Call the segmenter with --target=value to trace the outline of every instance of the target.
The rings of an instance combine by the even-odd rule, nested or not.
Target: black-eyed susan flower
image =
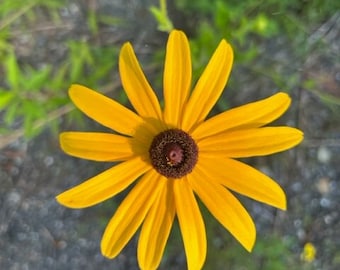
[[[208,119],[206,117],[220,96],[226,84],[233,61],[233,52],[231,47],[225,40],[221,41],[211,58],[207,66],[191,92],[191,60],[188,40],[183,32],[175,30],[171,32],[167,44],[164,73],[164,109],[160,105],[158,99],[145,77],[130,43],[124,44],[120,52],[119,67],[123,87],[135,111],[130,110],[115,101],[81,85],[72,85],[69,91],[70,98],[78,108],[91,118],[114,131],[113,133],[84,132],[66,132],[61,134],[60,139],[62,150],[73,156],[98,161],[114,161],[120,163],[77,186],[70,189],[57,196],[58,202],[65,206],[73,208],[83,208],[97,204],[114,196],[135,182],[134,186],[120,205],[106,227],[101,243],[102,254],[110,259],[116,257],[141,226],[138,244],[138,261],[141,269],[156,269],[160,263],[174,219],[178,219],[186,253],[188,269],[199,269],[203,266],[206,255],[206,236],[205,227],[195,195],[203,202],[213,215],[248,251],[252,250],[256,235],[255,225],[248,213],[231,191],[233,191],[278,208],[286,210],[286,200],[284,192],[278,184],[270,178],[257,170],[235,159],[238,158],[271,154],[291,148],[301,142],[303,135],[300,130],[289,127],[264,127],[283,114],[290,105],[290,99],[286,93],[278,93],[266,99],[226,111]]]

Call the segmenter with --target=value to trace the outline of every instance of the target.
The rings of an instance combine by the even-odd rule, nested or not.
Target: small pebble
[[[10,205],[14,206],[18,205],[18,204],[21,200],[21,196],[19,192],[15,191],[11,191],[11,193],[10,191],[7,197],[7,200]]]
[[[331,159],[331,155],[332,157],[331,151],[326,147],[322,146],[318,149],[317,156],[318,160],[322,163],[328,163]]]

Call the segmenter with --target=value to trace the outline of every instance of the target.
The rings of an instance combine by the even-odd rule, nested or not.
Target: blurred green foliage
[[[339,98],[320,90],[313,79],[302,79],[300,73],[288,62],[284,64],[288,69],[288,73],[284,76],[262,61],[264,44],[273,40],[282,40],[290,46],[295,62],[303,61],[314,46],[323,46],[321,40],[311,44],[307,42],[311,32],[332,16],[339,7],[339,2],[330,0],[298,1],[290,0],[284,1],[270,0],[266,1],[206,0],[191,1],[187,0],[176,0],[167,4],[172,6],[170,15],[165,0],[159,0],[159,6],[149,6],[150,11],[158,25],[159,30],[168,32],[174,27],[187,30],[191,40],[194,79],[197,79],[219,41],[225,37],[235,48],[236,64],[262,76],[270,77],[276,85],[288,91],[302,87],[314,93],[327,103],[340,104]],[[111,46],[107,48],[97,44],[94,41],[102,25],[112,25],[116,27],[121,23],[113,16],[98,13],[92,8],[86,9],[87,31],[89,36],[93,36],[93,40],[83,40],[78,35],[63,41],[59,45],[67,48],[64,60],[57,63],[29,63],[18,56],[17,48],[13,41],[20,34],[24,35],[33,31],[30,26],[39,23],[39,15],[41,10],[58,26],[62,22],[61,11],[69,2],[65,0],[36,0],[22,1],[2,0],[0,6],[0,71],[3,75],[0,81],[0,134],[9,134],[14,129],[23,129],[26,136],[31,136],[37,134],[44,121],[57,129],[58,121],[50,121],[49,114],[70,103],[66,90],[72,82],[80,82],[91,87],[98,87],[105,84],[117,62],[118,48]],[[181,20],[170,21],[177,14],[181,14]],[[221,109],[228,107],[227,103],[220,102]],[[159,56],[156,64],[162,65]],[[40,125],[35,124],[40,121]]]
[[[173,29],[173,25],[169,17],[168,16],[166,0],[160,0],[160,5],[159,7],[153,6],[150,7],[150,11],[155,18],[157,22],[158,26],[158,29],[161,31],[169,32]]]
[[[57,130],[59,122],[49,120],[57,120],[58,116],[55,112],[64,106],[68,106],[70,102],[67,96],[67,90],[71,83],[78,82],[94,87],[107,82],[114,67],[117,63],[118,47],[104,47],[76,36],[72,39],[65,40],[60,46],[64,46],[67,50],[64,61],[57,64],[45,62],[42,66],[38,63],[30,63],[18,58],[14,41],[16,36],[15,32],[24,35],[30,35],[34,29],[30,29],[28,25],[37,25],[39,32],[39,17],[42,13],[50,18],[56,26],[61,24],[60,10],[69,2],[65,0],[41,0],[19,1],[5,0],[0,2],[0,72],[4,74],[0,81],[0,135],[10,135],[13,129],[20,129],[26,137],[37,135],[45,124]],[[98,19],[103,24],[115,24],[120,23],[114,17],[104,16],[97,16],[93,10],[89,9],[87,19],[88,30],[94,37],[98,30]],[[70,111],[67,107],[65,111],[60,110],[60,115]],[[51,113],[55,117],[49,117]]]
[[[331,0],[299,1],[290,0],[284,1],[271,0],[265,1],[257,1],[247,0],[243,1],[229,0],[218,0],[212,1],[200,0],[196,1],[182,0],[176,0],[176,5],[186,18],[189,29],[194,32],[191,44],[193,52],[193,63],[196,79],[202,70],[200,70],[209,59],[211,53],[222,38],[226,39],[232,44],[235,51],[236,63],[258,73],[262,76],[268,76],[280,87],[284,89],[297,89],[301,79],[296,77],[301,73],[296,67],[298,63],[303,63],[311,52],[316,46],[321,46],[320,51],[327,50],[321,37],[313,43],[308,40],[314,31],[333,16],[340,8],[340,2]],[[264,50],[267,43],[276,41],[286,44],[291,53],[290,60],[294,59],[294,63],[286,62],[279,65],[286,66],[290,73],[283,76],[270,66],[271,61],[264,62],[260,60],[264,58],[271,60]],[[311,88],[306,89],[316,89],[310,84]]]

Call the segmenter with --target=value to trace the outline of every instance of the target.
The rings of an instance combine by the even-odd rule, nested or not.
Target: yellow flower
[[[301,254],[301,259],[306,262],[310,263],[310,262],[314,261],[316,255],[316,251],[315,247],[312,243],[308,242],[304,245],[303,252]]]
[[[263,127],[283,114],[290,105],[290,99],[286,93],[278,93],[266,99],[229,110],[206,120],[208,114],[222,93],[230,73],[233,60],[233,52],[231,47],[225,40],[221,41],[191,93],[191,61],[189,44],[184,32],[175,30],[170,33],[167,45],[164,72],[164,109],[162,109],[154,92],[145,77],[130,43],[124,44],[120,52],[119,67],[123,87],[136,112],[131,111],[117,102],[81,85],[72,85],[68,93],[74,104],[88,116],[103,125],[116,133],[81,132],[65,132],[60,135],[61,148],[70,155],[97,161],[119,161],[120,163],[83,183],[64,192],[56,197],[60,204],[73,208],[82,208],[92,206],[112,197],[136,182],[107,225],[101,243],[102,254],[110,259],[116,257],[141,226],[138,244],[138,261],[141,269],[156,269],[160,263],[175,216],[178,219],[186,253],[188,269],[199,269],[203,266],[206,255],[206,237],[205,226],[196,199],[195,194],[203,202],[213,215],[248,251],[252,250],[256,236],[255,226],[249,214],[230,190],[281,209],[286,209],[286,200],[284,192],[279,185],[267,176],[234,158],[267,155],[288,149],[300,143],[304,135],[300,130],[289,127]]]

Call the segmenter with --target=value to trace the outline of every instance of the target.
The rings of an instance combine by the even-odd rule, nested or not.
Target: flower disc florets
[[[153,140],[149,149],[149,152],[152,165],[158,172],[166,177],[171,178],[180,178],[191,172],[197,162],[198,156],[198,148],[194,140],[185,132],[179,129],[170,129],[162,132],[157,135]]]

